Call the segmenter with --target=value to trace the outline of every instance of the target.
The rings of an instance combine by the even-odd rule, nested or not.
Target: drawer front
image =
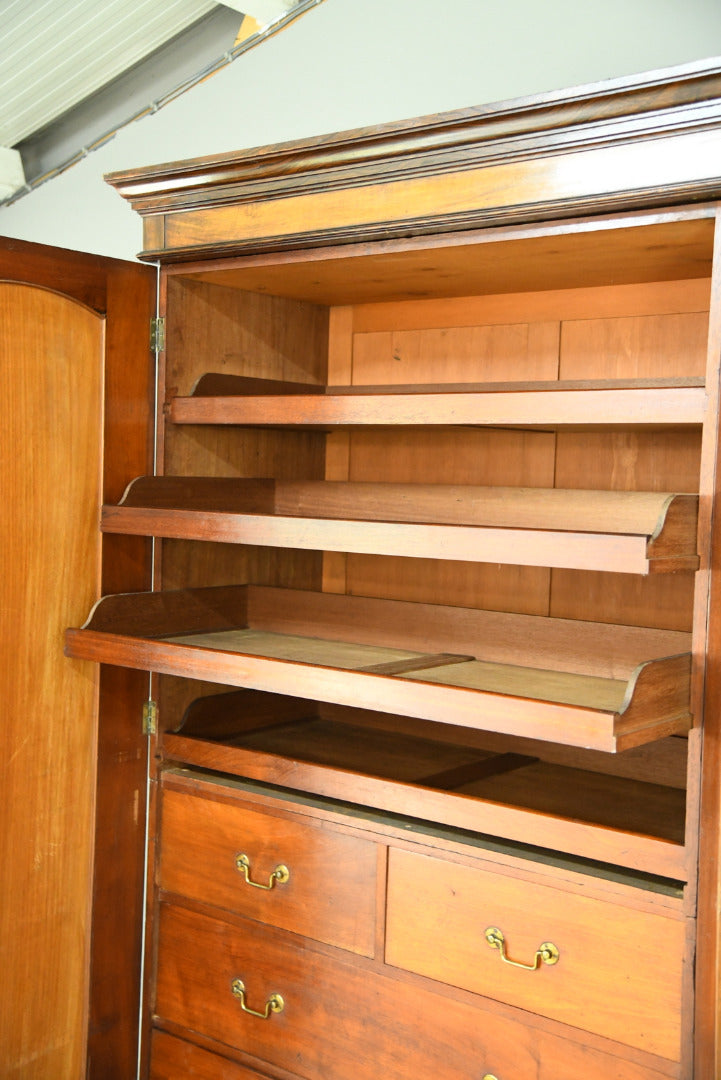
[[[367,956],[373,956],[376,924],[377,846],[371,842],[298,821],[167,789],[163,794],[159,874],[159,887]],[[247,857],[246,869],[236,861],[241,854]]]
[[[266,1075],[233,1062],[221,1056],[204,1050],[192,1044],[161,1031],[153,1031],[151,1041],[151,1059],[149,1080],[268,1080]]]
[[[156,1018],[197,1032],[230,1048],[238,1048],[257,1060],[260,1072],[274,1065],[306,1080],[439,1080],[480,1080],[487,1075],[505,1080],[659,1080],[662,1074],[507,1019],[500,1006],[445,998],[442,991],[393,979],[354,961],[349,954],[327,952],[259,924],[232,925],[180,907],[161,904],[156,1001]],[[231,988],[238,978],[244,984],[246,1013]],[[282,997],[282,1011],[273,1011],[269,1005],[275,995]]]
[[[681,992],[684,934],[684,921],[659,914],[650,914],[572,893],[417,854],[392,849],[389,861],[386,963],[538,1013],[675,1061],[680,1056]],[[494,934],[495,946],[488,943],[486,931],[496,928],[505,940]]]

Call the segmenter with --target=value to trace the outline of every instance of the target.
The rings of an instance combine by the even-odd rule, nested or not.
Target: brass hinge
[[[165,350],[165,317],[152,317],[150,327],[150,350],[157,353]]]
[[[157,734],[157,725],[158,707],[156,701],[149,700],[143,704],[142,723],[142,731],[144,735],[153,735]]]

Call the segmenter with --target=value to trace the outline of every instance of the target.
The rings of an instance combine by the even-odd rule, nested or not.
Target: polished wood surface
[[[684,776],[654,769],[653,757],[640,760],[631,776],[626,771],[628,753],[612,757],[581,752],[547,764],[548,746],[508,740],[501,742],[481,733],[473,741],[468,731],[458,730],[452,742],[447,729],[356,709],[324,708],[321,704],[243,690],[200,698],[189,709],[179,732],[165,734],[162,746],[167,757],[208,769],[225,770],[261,781],[418,817],[428,816],[447,825],[523,841],[528,833],[527,809],[531,808],[535,844],[604,862],[609,859],[646,872],[683,878]],[[614,829],[624,832],[622,851],[614,851]],[[197,888],[186,886],[184,892],[197,896]]]
[[[140,212],[149,216],[146,257],[152,257],[161,234],[165,258],[308,245],[326,241],[329,234],[343,240],[404,235],[421,221],[434,230],[513,222],[678,201],[719,194],[713,164],[720,91],[719,67],[702,63],[658,78],[609,84],[449,114],[269,148],[116,174],[109,179]],[[709,125],[700,130],[691,120],[701,106]],[[283,217],[278,221],[277,196],[283,196]]]
[[[106,311],[107,299],[106,277],[101,265],[119,267],[122,263],[112,260],[103,260],[93,255],[77,251],[62,251],[39,244],[0,235],[0,280],[24,282],[55,291],[61,290],[63,294],[100,313]]]
[[[0,965],[4,974],[0,1015],[0,1069],[6,1077],[75,1079],[84,1069],[87,1024],[96,742],[97,674],[90,665],[62,659],[62,629],[96,598],[100,574],[100,550],[95,519],[100,499],[100,422],[102,403],[103,325],[98,314],[59,294],[26,284],[0,284],[0,337],[2,396],[7,406],[0,441],[3,481],[0,628],[0,678],[4,694],[3,751],[0,763],[3,790],[0,859],[4,870],[0,911]]]
[[[90,1056],[97,1076],[128,1075],[129,990],[137,976],[118,954],[134,947],[140,854],[129,816],[142,799],[140,736],[132,735],[139,685],[152,686],[160,705],[149,795],[162,869],[176,875],[150,897],[149,988],[156,1010],[143,1023],[195,1050],[186,1060],[213,1075],[216,1058],[275,1077],[468,1075],[469,1059],[489,1076],[708,1079],[718,1071],[718,790],[715,710],[715,500],[719,422],[718,154],[721,143],[721,72],[704,61],[681,70],[284,146],[127,172],[111,180],[146,218],[146,257],[162,261],[159,309],[167,320],[167,345],[158,367],[158,483],[143,480],[118,508],[126,482],[149,473],[140,422],[148,387],[130,334],[134,376],[113,383],[105,461],[104,602],[67,636],[70,657],[102,661],[100,741],[119,761],[104,777],[97,850],[112,838],[113,805],[120,807],[121,858],[97,860],[96,911],[102,911],[124,874],[122,917],[97,920],[107,979],[92,995],[110,1034],[103,1064],[99,1025]],[[237,815],[247,815],[264,866],[276,821],[316,839],[363,843],[352,898],[315,923],[313,898],[275,919],[264,904],[240,914],[210,853],[231,848]],[[512,958],[538,947],[540,912],[567,935],[558,965],[529,972],[497,962],[488,980],[468,958],[479,911],[492,893],[513,923]],[[287,1009],[265,1020],[243,1011],[228,989],[231,961],[256,964],[247,1000],[265,1002],[281,969],[287,977]],[[170,817],[166,850],[154,779],[179,766],[171,795],[202,797],[204,827],[194,836],[191,810]],[[385,924],[387,844],[406,870],[391,886],[392,919]],[[618,517],[617,505],[647,500],[658,509],[650,522]],[[154,537],[154,592],[144,579],[150,535]],[[667,493],[679,495],[658,532],[659,505]],[[183,842],[192,847],[202,887],[183,861]],[[206,772],[182,788],[181,769],[192,765]],[[366,938],[346,930],[360,909]],[[124,412],[129,410],[128,455],[121,449]],[[617,542],[634,547],[633,558],[612,554]],[[414,898],[434,896],[433,917]]]
[[[367,956],[373,956],[375,944],[375,912],[376,850],[366,841],[325,830],[316,830],[292,817],[273,816],[178,792],[164,791],[161,808],[163,837],[158,884],[162,890],[177,893]],[[247,855],[249,885],[235,863],[239,853]],[[286,866],[288,880],[274,880],[272,889],[267,887],[277,866]]]
[[[155,1030],[152,1035],[150,1080],[177,1080],[182,1077],[186,1080],[263,1080],[267,1080],[267,1075],[247,1068],[218,1055],[205,1051],[193,1044],[174,1037],[162,1031]]]
[[[91,1005],[88,1062],[88,1080],[124,1080],[136,1067],[139,1037],[137,1013],[141,992],[142,948],[145,906],[144,885],[148,741],[138,720],[150,692],[147,673],[107,667],[101,668],[97,772],[96,856],[93,889],[93,961],[91,967]],[[104,399],[103,501],[119,499],[131,477],[152,468],[153,436],[154,358],[149,348],[148,325],[154,309],[154,274],[131,264],[105,263],[106,307]],[[151,544],[146,538],[103,536],[101,594],[151,587]]]
[[[469,1057],[479,1065],[479,1071],[526,1080],[605,1080],[609,1074],[624,1080],[656,1080],[663,1075],[673,1076],[658,1058],[640,1062],[609,1053],[609,1046],[584,1047],[578,1041],[561,1039],[543,1028],[524,1028],[512,1014],[480,1008],[466,998],[448,997],[432,988],[392,978],[389,973],[350,966],[340,954],[328,955],[306,942],[300,948],[289,936],[255,924],[223,922],[183,908],[162,905],[160,918],[160,963],[155,1009],[159,1025],[198,1032],[216,1046],[243,1051],[243,1060],[262,1068],[262,1061],[301,1076],[333,1075],[334,1080],[376,1079],[380,1073],[391,1080],[407,1080],[409,1074],[429,1080],[440,1073],[450,1080],[467,1080]],[[249,1007],[261,1012],[270,994],[281,993],[285,1009],[265,1020],[243,1013],[231,990],[231,980],[240,977],[247,987]],[[358,1023],[358,1004],[370,994],[372,1006]]]
[[[350,551],[394,555],[399,549],[415,557],[440,558],[476,562],[500,562],[633,573],[670,572],[696,569],[697,498],[690,496],[636,492],[606,492],[573,490],[378,483],[239,481],[204,478],[153,477],[140,479],[131,485],[119,506],[104,506],[100,528],[107,532],[338,551]]]
[[[611,626],[601,623],[556,619],[438,605],[408,604],[403,602],[258,586],[232,586],[122,595],[102,598],[83,629],[97,633],[156,638],[237,630],[245,626],[273,633],[343,642],[362,647],[440,653],[446,643],[456,654],[473,655],[482,640],[485,659],[491,662],[524,666],[591,675],[604,679],[629,679],[641,661],[684,653],[691,642],[687,633],[634,626]],[[72,631],[68,641],[81,642],[87,635]]]
[[[546,294],[535,292],[540,275],[548,288],[572,291],[575,315],[624,314],[629,294],[636,298],[629,312],[636,315],[638,298],[651,293],[657,296],[681,284],[688,297],[704,297],[695,303],[697,311],[708,307],[710,265],[713,242],[713,206],[642,212],[627,217],[579,219],[559,223],[547,222],[538,230],[520,226],[502,230],[488,229],[399,239],[384,245],[352,244],[263,256],[217,259],[166,269],[169,277],[181,274],[201,281],[210,278],[230,287],[332,305],[361,307],[358,330],[406,330],[406,314],[423,308],[428,327],[438,326],[434,297],[453,313],[453,326],[517,322],[518,294],[523,294],[538,321],[553,306]],[[602,308],[595,299],[589,304],[583,288],[607,284],[611,279],[616,286]],[[403,306],[389,321],[388,304]],[[493,243],[493,259],[483,255]]]
[[[551,385],[539,391],[498,392],[481,397],[474,394],[414,394],[405,399],[402,395],[387,393],[342,395],[325,398],[310,396],[284,398],[280,395],[269,398],[238,397],[224,398],[176,398],[171,405],[171,419],[177,424],[234,424],[272,426],[295,424],[305,426],[344,425],[420,425],[479,424],[533,427],[592,425],[629,425],[700,424],[703,414],[704,394],[695,388],[651,389],[645,387],[632,389],[559,390]]]
[[[435,608],[307,593],[273,590],[238,591],[238,603],[251,598],[245,621],[228,625],[228,614],[215,615],[211,606],[217,592],[175,593],[172,604],[188,627],[188,602],[196,601],[207,628],[200,634],[181,629],[154,593],[130,597],[120,606],[113,597],[100,603],[87,627],[67,632],[67,651],[70,656],[200,678],[211,675],[215,681],[389,711],[443,722],[450,714],[458,725],[614,751],[689,729],[689,661],[686,635],[622,628],[450,608]],[[438,641],[444,627],[448,635],[444,644],[458,655],[446,656],[434,648],[430,659],[417,653],[407,622],[426,616]],[[598,666],[598,642],[613,637],[617,650],[615,673]],[[534,666],[528,651],[528,634],[540,632],[538,658],[545,653],[550,671]],[[506,634],[506,644],[497,641],[482,655],[478,648],[495,630]],[[113,621],[112,612],[123,607],[126,619]],[[396,620],[396,636],[388,636],[389,620]],[[567,654],[573,640],[576,668]],[[233,592],[219,594],[232,604]],[[158,638],[146,637],[153,624]]]
[[[163,546],[164,585],[219,585],[229,579],[263,581],[268,565],[241,542],[323,548],[323,584],[333,592],[355,592],[351,607],[320,610],[331,596],[262,593],[252,585],[246,601],[230,592],[165,595],[114,601],[97,609],[92,625],[115,636],[124,625],[132,635],[95,653],[174,673],[161,698],[174,727],[203,679],[424,715],[442,677],[446,691],[479,693],[478,675],[497,677],[540,644],[529,623],[517,623],[515,652],[479,665],[475,640],[504,641],[498,626],[474,632],[436,606],[452,602],[546,616],[552,611],[608,620],[590,669],[579,670],[576,621],[557,650],[564,671],[548,673],[554,684],[611,679],[603,688],[624,695],[623,625],[673,631],[691,628],[693,573],[671,574],[666,585],[639,586],[637,574],[579,570],[569,554],[570,535],[557,531],[553,554],[539,552],[533,519],[547,498],[578,505],[587,529],[600,519],[613,536],[613,504],[656,501],[666,491],[697,492],[701,427],[706,407],[703,355],[707,328],[709,236],[700,234],[695,281],[673,281],[672,258],[661,282],[610,287],[599,280],[599,263],[579,275],[584,288],[498,298],[394,300],[378,285],[383,302],[329,311],[326,372],[322,361],[325,330],[295,265],[296,304],[273,305],[244,291],[251,277],[205,274],[169,275],[172,322],[180,327],[169,345],[164,467],[179,475],[138,481],[119,508],[105,507],[106,527],[169,537]],[[654,784],[655,759],[634,783],[546,761],[520,761],[511,737],[505,764],[495,767],[494,756],[443,762],[419,778],[395,779],[372,767],[372,738],[360,728],[332,761],[327,759],[341,728],[337,716],[329,730],[294,739],[288,726],[264,723],[257,739],[167,734],[162,752],[176,760],[470,829],[541,844],[560,851],[683,881],[690,877],[683,837],[684,788]],[[463,522],[462,485],[500,485],[489,496],[516,523],[536,565],[524,568],[499,567],[475,544],[470,575],[445,543],[443,559],[396,557],[400,536],[389,536],[386,556],[379,521],[415,525]],[[688,661],[671,661],[665,681],[639,669],[639,690],[648,678],[648,708],[624,710],[630,732],[614,736],[616,751],[648,737],[688,730],[688,706],[673,696],[686,685]],[[364,696],[347,664],[366,667],[362,677],[420,684],[397,699]],[[579,714],[574,732],[569,727],[571,692],[565,687],[566,719],[542,735],[560,743],[612,747],[590,739]],[[459,700],[438,702],[435,724],[449,716],[479,737],[478,720]],[[288,551],[281,557],[298,584],[310,583],[316,569]],[[417,601],[411,608],[362,608],[363,594]],[[502,729],[529,743],[542,732],[508,725],[512,697],[505,696]],[[294,342],[262,329],[266,319],[285,319],[299,335]],[[194,330],[204,304],[224,313],[217,329]],[[350,533],[354,519],[375,531],[365,553]],[[235,674],[210,630],[241,652]],[[214,890],[184,886],[196,905],[206,905]],[[524,694],[538,702],[545,692],[524,674]],[[665,654],[687,650],[687,640],[670,635]],[[250,330],[265,342],[249,366]],[[659,723],[659,701],[667,701],[672,725]],[[167,636],[199,632],[190,647]],[[326,435],[326,425],[342,417],[346,430]],[[499,430],[500,421],[526,426],[526,431]],[[407,422],[426,422],[433,430],[409,430]],[[204,360],[215,352],[225,358],[216,368]],[[301,355],[297,343],[305,338],[313,346]],[[495,558],[509,562],[508,544]],[[149,632],[167,640],[135,639]],[[403,521],[404,492],[411,518]],[[516,493],[521,518],[512,518]],[[553,512],[545,524],[559,528]],[[450,665],[436,655],[451,652]]]
[[[377,174],[382,166],[391,171],[397,165],[405,171],[414,160],[430,172],[436,162],[432,154],[449,149],[463,162],[498,156],[498,140],[508,140],[500,154],[508,153],[518,138],[535,145],[576,145],[583,142],[588,127],[604,133],[609,141],[631,131],[653,132],[675,123],[680,129],[697,106],[713,104],[719,88],[718,66],[705,60],[697,64],[616,79],[570,91],[561,90],[491,106],[476,106],[441,114],[244,151],[125,171],[111,178],[140,211],[155,201],[178,205],[180,190],[188,192],[187,202],[192,205],[199,195],[208,203],[226,195],[222,182],[237,185],[233,193],[240,202],[246,194],[257,198],[257,191],[245,191],[241,182],[255,180],[261,191],[267,189],[269,179],[276,178],[278,186],[270,191],[272,198],[286,191],[289,183],[304,187],[314,178],[320,190]],[[620,119],[620,131],[612,123]]]
[[[212,207],[164,214],[165,252],[194,257],[224,245],[228,253],[276,249],[284,239],[288,245],[315,244],[331,231],[339,237],[376,239],[383,235],[403,235],[415,220],[435,215],[448,229],[503,224],[555,215],[576,213],[594,200],[601,209],[623,210],[633,205],[658,205],[660,188],[666,199],[686,200],[691,190],[706,190],[709,198],[718,197],[718,182],[711,162],[719,150],[718,135],[714,130],[680,135],[672,152],[663,138],[655,146],[631,144],[585,149],[573,155],[494,163],[453,173],[372,184],[355,192],[351,201],[343,191],[320,191],[310,196],[288,196],[284,201],[283,223],[279,230],[277,212],[271,203]]]
[[[389,860],[386,960],[392,965],[413,970],[439,981],[479,992],[605,1035],[676,1061],[680,1055],[681,978],[685,930],[682,919],[636,912],[558,893],[551,889],[392,849]],[[499,951],[489,946],[484,936],[487,927],[499,927],[507,940],[508,958],[524,964],[534,963],[536,951],[543,942],[553,942],[560,955],[552,966],[540,960],[536,969],[531,971],[505,964]]]
[[[146,742],[135,719],[147,694],[147,674],[105,668],[96,687],[100,702],[91,761],[95,823],[78,814],[68,826],[86,844],[88,826],[94,835],[95,858],[84,879],[65,870],[53,903],[62,906],[65,892],[75,897],[83,879],[92,893],[87,895],[88,945],[82,946],[73,938],[72,968],[84,957],[89,966],[84,991],[70,993],[64,1006],[86,1009],[87,1041],[78,1050],[78,1075],[123,1080],[134,1071],[138,1052],[137,1007],[140,990],[140,945],[144,904],[142,864],[145,828]],[[92,497],[84,499],[81,509],[68,502],[67,540],[98,517],[99,499],[118,499],[131,476],[150,467],[152,370],[147,331],[154,275],[147,267],[0,237],[0,279],[60,290],[63,296],[90,306],[101,317],[99,350],[91,358],[73,355],[73,335],[58,344],[58,356],[64,356],[71,376],[57,391],[57,402],[70,404],[68,385],[79,379],[78,402],[95,392],[98,405],[90,420],[93,453],[86,457],[80,443],[67,449],[67,474],[57,479],[43,504],[40,480],[33,498],[26,488],[28,522],[42,522],[53,506],[51,521],[59,523],[68,476],[87,474],[97,486]],[[144,538],[103,537],[101,567],[95,545],[92,556],[75,566],[65,602],[73,605],[76,594],[97,597],[101,589],[149,586],[149,544]],[[73,711],[63,732],[46,745],[59,762],[70,754],[93,717],[82,709]],[[32,1016],[33,1002],[43,1005],[29,979],[22,990],[14,988],[14,1004]],[[43,722],[65,715],[65,664],[55,682],[60,704],[45,710]],[[38,427],[30,441],[26,434],[17,445],[26,447],[21,460],[13,446],[12,461],[26,460],[33,445],[36,459],[43,441]],[[45,430],[51,453],[48,476],[54,477],[56,414],[51,410]],[[55,583],[39,604],[35,617],[41,621],[45,603],[53,613],[61,601]],[[32,551],[46,533],[34,527],[33,542],[22,551],[23,574],[33,567]],[[78,781],[82,765],[77,761],[68,807],[88,793]],[[53,376],[47,354],[36,366],[39,387]],[[20,385],[15,367],[10,366],[7,401],[13,401]],[[64,541],[58,536],[50,560],[39,572],[50,575]],[[34,690],[29,689],[25,717],[35,717]],[[49,330],[38,325],[33,331],[36,345]],[[103,416],[106,422],[104,455],[100,452]],[[43,694],[51,694],[52,679],[43,681]],[[38,788],[48,796],[44,772]],[[61,828],[64,811],[58,811],[57,823]],[[17,580],[16,568],[7,579]]]
[[[699,879],[698,884],[698,927],[700,947],[697,957],[697,1003],[693,1036],[699,1074],[718,1075],[721,1071],[721,857],[721,768],[720,691],[721,657],[720,596],[714,574],[721,539],[718,516],[714,514],[710,523],[699,589],[710,586],[710,605],[701,629],[707,654],[704,709],[703,768],[698,779],[698,803],[691,827],[698,830]],[[721,349],[721,244],[716,243],[714,286],[711,311],[708,356],[709,369],[715,369]],[[705,448],[704,483],[709,495],[707,510],[712,513],[720,446],[718,428],[709,432]],[[713,401],[718,410],[718,387]]]

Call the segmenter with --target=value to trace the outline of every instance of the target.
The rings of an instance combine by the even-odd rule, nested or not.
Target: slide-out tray
[[[602,756],[608,771],[599,771],[599,755],[496,737],[380,713],[241,689],[201,697],[192,702],[177,730],[162,735],[164,756],[175,762],[472,831],[543,847],[672,879],[683,879],[685,739],[668,739],[659,749],[667,763],[666,776],[648,761],[648,747],[630,752],[630,761]]]
[[[697,496],[671,493],[499,487],[464,485],[310,481],[160,476],[139,478],[129,486],[120,505],[103,507],[102,529],[107,532],[327,551],[338,551],[643,574],[696,569]]]
[[[544,427],[631,425],[635,426],[698,425],[703,422],[706,400],[703,378],[690,378],[461,384],[357,386],[321,386],[209,373],[199,380],[190,396],[177,396],[168,403],[168,418],[174,423],[274,426],[445,425],[478,425]]]
[[[242,586],[109,596],[97,604],[86,626],[66,632],[66,651],[73,657],[409,716],[490,731],[613,752],[689,730],[690,722],[690,635],[679,632],[254,586]]]

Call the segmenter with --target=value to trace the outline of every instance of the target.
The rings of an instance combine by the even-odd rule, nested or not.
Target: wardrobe
[[[115,173],[107,179],[144,219],[143,261],[160,265],[156,314],[151,270],[128,268],[141,301],[108,309],[114,327],[95,430],[104,468],[92,541],[98,564],[82,616],[67,620],[63,662],[97,680],[89,715],[97,716],[97,777],[87,785],[96,820],[88,957],[88,1077],[142,1076],[151,1080],[408,1080],[708,1080],[719,1075],[719,616],[717,480],[721,346],[721,69],[707,64],[320,138]]]

